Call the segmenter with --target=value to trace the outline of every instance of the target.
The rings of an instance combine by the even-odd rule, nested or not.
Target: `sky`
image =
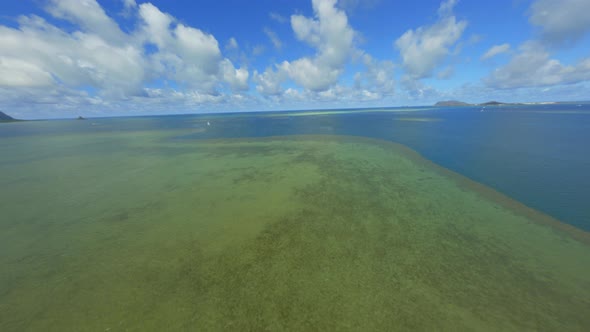
[[[524,102],[590,100],[590,0],[508,0],[486,1],[473,0],[415,1],[369,0],[185,0],[144,2],[139,0],[6,0],[0,3],[0,111],[24,119],[191,113],[430,105],[440,100]]]

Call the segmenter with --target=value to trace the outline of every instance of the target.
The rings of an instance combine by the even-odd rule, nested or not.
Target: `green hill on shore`
[[[19,121],[6,114],[1,111],[0,112],[0,122],[6,122]]]

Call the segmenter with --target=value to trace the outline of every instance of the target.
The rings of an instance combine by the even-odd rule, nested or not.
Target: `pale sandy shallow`
[[[331,115],[346,114],[351,114],[374,113],[399,113],[414,112],[423,111],[431,108],[414,108],[410,107],[408,108],[396,108],[388,109],[390,108],[376,109],[364,109],[342,110],[330,110],[308,111],[286,111],[278,113],[267,114],[264,116],[271,117],[290,117],[313,116]]]
[[[477,183],[430,163],[408,148],[392,143],[364,138],[336,136],[301,136],[230,140],[172,141],[166,138],[173,133],[136,132],[52,137],[34,144],[30,139],[4,140],[0,145],[4,158],[0,164],[0,206],[4,216],[0,225],[0,325],[1,331],[207,330],[515,330],[584,331],[590,327],[590,244],[587,233],[570,227]]]
[[[402,121],[421,122],[437,122],[444,121],[440,118],[430,117],[397,117],[399,118],[394,118],[395,121]]]

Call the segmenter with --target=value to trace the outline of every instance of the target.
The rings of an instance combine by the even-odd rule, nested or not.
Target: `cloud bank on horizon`
[[[475,102],[497,99],[505,101],[584,100],[590,99],[590,7],[589,0],[537,0],[518,5],[509,0],[475,4],[456,0],[420,1],[410,4],[397,4],[376,0],[314,0],[306,2],[259,1],[256,5],[244,2],[243,8],[231,8],[223,1],[206,0],[182,5],[163,1],[141,2],[133,0],[106,1],[86,0],[50,0],[45,2],[30,1],[0,4],[6,16],[0,17],[0,102],[4,111],[21,118],[70,117],[79,114],[97,116],[290,109],[417,105],[429,104],[442,99],[457,99]]]

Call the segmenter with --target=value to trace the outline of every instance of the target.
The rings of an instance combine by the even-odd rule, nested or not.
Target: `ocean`
[[[153,116],[19,122],[0,124],[0,298],[0,331],[43,330],[160,330],[164,329],[237,330],[286,330],[333,329],[404,330],[412,329],[583,330],[590,326],[590,204],[590,153],[590,104],[556,104],[489,107],[431,107]]]
[[[58,121],[16,123],[0,131],[0,137],[57,135],[67,133],[139,130],[187,129],[195,131],[177,136],[176,139],[200,139],[258,137],[312,134],[361,136],[396,142],[407,146],[435,163],[495,189],[535,209],[539,210],[576,227],[590,231],[590,175],[590,154],[587,149],[590,139],[590,104],[566,104],[530,105],[498,107],[435,107],[352,110],[278,112],[182,115],[127,118],[100,118],[82,122]],[[206,127],[207,120],[214,125]]]

